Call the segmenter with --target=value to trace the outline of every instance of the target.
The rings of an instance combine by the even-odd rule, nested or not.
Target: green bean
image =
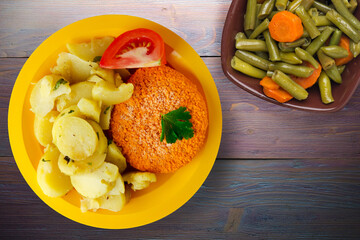
[[[304,77],[304,78],[308,77],[313,73],[314,69],[312,68],[300,65],[293,65],[282,62],[276,62],[278,63],[270,64],[269,65],[269,70],[279,70],[285,73],[294,75],[295,76],[300,77]]]
[[[326,70],[327,70],[333,67],[334,65],[335,67],[335,63],[334,59],[326,55],[322,49],[320,49],[317,53],[318,58],[321,64],[323,69]]]
[[[347,20],[334,10],[331,10],[326,13],[326,17],[333,23],[344,33],[351,39],[356,43],[360,41],[360,32],[347,22]]]
[[[286,63],[293,64],[301,64],[302,62],[302,60],[296,56],[296,54],[292,52],[280,52],[280,56],[282,61]]]
[[[332,45],[337,45],[339,44],[342,33],[339,29],[336,29],[332,35],[331,39],[330,39],[329,43],[330,47]]]
[[[267,47],[266,46],[265,41],[260,40],[256,39],[238,39],[236,42],[236,48],[240,50],[255,51],[267,51]]]
[[[329,21],[326,16],[313,16],[312,18],[316,26],[329,26],[333,25],[332,22]]]
[[[272,77],[274,73],[273,71],[268,70],[266,73],[266,74],[268,77]]]
[[[289,4],[287,10],[293,13],[294,13],[297,8],[299,7],[303,0],[295,0],[293,1]]]
[[[291,78],[281,71],[277,70],[275,70],[273,75],[272,76],[272,80],[274,81],[281,87],[296,99],[299,100],[303,100],[307,98],[308,96],[308,92],[302,87],[292,80]]]
[[[299,6],[296,10],[296,14],[300,17],[305,28],[309,33],[310,37],[313,39],[318,36],[320,35],[320,33],[318,29],[317,29],[313,20],[305,10],[303,6]]]
[[[311,40],[310,37],[307,37],[305,42],[300,46],[303,48],[305,48],[311,44]]]
[[[345,18],[355,29],[360,30],[360,22],[348,9],[345,5],[343,1],[344,0],[331,0],[335,7],[335,8],[341,16]]]
[[[258,14],[257,16],[259,19],[263,19],[265,18],[272,12],[274,8],[275,0],[265,0],[262,4]]]
[[[327,55],[332,58],[343,58],[348,56],[349,54],[347,50],[339,46],[338,46],[332,45],[334,46],[325,46],[321,48],[323,52]]]
[[[337,68],[340,74],[342,74],[344,71],[346,67],[346,65],[340,65],[342,66],[337,66]]]
[[[231,64],[232,68],[247,75],[252,77],[261,79],[265,77],[266,76],[266,72],[264,72],[264,71],[254,67],[251,65],[241,60],[235,56],[234,56],[231,61]]]
[[[312,55],[314,55],[326,41],[329,38],[333,31],[333,28],[327,27],[326,27],[324,31],[315,39],[311,42],[311,43],[305,50]]]
[[[306,38],[310,37],[308,32],[307,32],[305,28],[303,31],[303,33],[301,37],[302,38]]]
[[[254,30],[244,30],[245,34],[247,38],[250,36],[253,31]]]
[[[255,54],[260,57],[266,60],[270,59],[269,58],[268,53],[263,51],[255,51]]]
[[[324,104],[328,104],[334,102],[331,89],[331,83],[329,78],[326,73],[322,71],[318,79],[318,84],[320,91],[321,99]]]
[[[333,30],[331,31],[336,31],[334,30],[338,29],[332,26],[318,26],[317,28],[320,32],[321,33],[325,30],[329,28]]]
[[[311,54],[299,47],[298,47],[295,49],[295,53],[297,57],[304,61],[306,61],[313,65],[315,69],[319,68],[319,63],[315,60]]]
[[[259,4],[259,2],[256,6],[256,14],[255,25],[255,29],[258,27],[261,22],[261,21],[262,20],[257,17],[260,10],[262,4]]]
[[[349,4],[348,0],[341,0],[345,6],[346,8],[350,8],[350,2]],[[334,7],[335,9],[335,6]]]
[[[317,1],[314,1],[313,6],[314,7],[316,8],[324,13],[326,13],[332,9],[333,8],[331,8],[328,6],[324,4]]]
[[[253,53],[245,51],[239,50],[238,49],[235,53],[235,56],[239,58],[239,59],[248,63],[254,66],[263,70],[268,70],[269,66],[269,61],[260,57]]]
[[[337,67],[336,66],[335,64],[334,66],[327,70],[324,70],[326,73],[330,78],[331,79],[335,82],[339,84],[343,83],[342,82],[342,78],[340,73]]]
[[[301,6],[303,6],[306,11],[308,11],[312,5],[314,1],[315,0],[303,0],[301,4]]]
[[[306,38],[301,38],[293,42],[281,42],[278,44],[280,49],[283,50],[285,50],[289,48],[293,48],[294,49],[295,47],[299,47],[306,43],[307,42],[311,41],[310,40]]]
[[[273,39],[272,39],[268,30],[267,30],[263,32],[263,37],[264,35],[266,45],[269,53],[269,59],[272,61],[279,61],[281,60],[279,50],[277,45]]]
[[[245,15],[244,24],[244,30],[254,30],[255,26],[256,14],[256,8],[257,0],[248,0],[247,3],[246,11]]]
[[[349,1],[350,7],[348,8],[351,13],[353,13],[355,10],[357,6],[358,5],[357,0],[351,0]]]
[[[276,5],[277,10],[282,11],[284,11],[286,9],[288,2],[288,0],[276,0],[275,7]]]
[[[360,53],[360,42],[356,43],[351,40],[350,41],[350,50],[352,53],[354,58],[356,58]]]
[[[317,8],[311,8],[308,10],[308,15],[309,13],[310,17],[319,16],[319,13]]]
[[[276,14],[280,11],[272,11],[268,16],[269,19],[271,20],[275,14]]]
[[[258,25],[258,26],[252,33],[249,37],[250,39],[254,39],[255,38],[268,28],[269,22],[270,21],[266,18],[262,23]]]

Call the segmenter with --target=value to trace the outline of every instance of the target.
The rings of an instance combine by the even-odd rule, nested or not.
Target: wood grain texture
[[[11,1],[1,0],[0,5],[0,57],[28,57],[35,50],[38,45],[54,32],[69,24],[82,19],[93,16],[107,14],[114,14],[131,15],[145,18],[156,22],[170,29],[186,40],[201,56],[220,56],[220,51],[221,35],[227,12],[231,2],[230,0],[213,0],[191,1],[178,0],[143,1],[103,0],[85,1],[84,0],[76,1],[67,0],[61,1],[29,1],[23,0]]]
[[[218,158],[225,158],[263,159],[290,158],[353,158],[360,159],[360,88],[358,88],[353,97],[343,110],[335,113],[313,113],[289,109],[267,102],[252,95],[237,87],[226,78],[222,71],[219,57],[205,57],[204,61],[208,67],[215,81],[221,100],[223,116],[223,133]],[[22,58],[0,58],[0,139],[6,140],[0,142],[0,156],[11,156],[11,151],[9,147],[7,129],[7,109],[12,87],[19,72],[26,59]]]
[[[89,227],[75,223],[52,210],[39,199],[26,184],[11,157],[1,157],[0,162],[0,235],[0,239],[33,239],[34,235],[38,239],[65,239],[96,239],[100,238],[105,239],[225,239],[310,239],[357,239],[360,233],[360,195],[360,166],[356,160],[329,159],[297,160],[236,160],[216,161],[213,169],[208,178],[200,189],[189,202],[174,213],[163,219],[149,225],[134,229],[120,230],[104,230]]]

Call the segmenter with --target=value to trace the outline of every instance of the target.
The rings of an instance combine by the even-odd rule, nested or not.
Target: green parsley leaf
[[[67,156],[66,157],[65,155],[64,160],[68,161],[67,162],[68,165],[71,160],[68,156]]]
[[[178,140],[182,140],[183,138],[188,139],[193,137],[194,135],[194,131],[192,128],[192,123],[188,120],[192,118],[191,117],[190,112],[186,111],[186,107],[181,107],[178,109],[170,112],[166,114],[161,116],[161,120],[162,132],[160,137],[160,141],[163,141],[165,137],[166,138],[166,142],[169,143],[175,143],[177,139]]]
[[[47,160],[43,158],[42,161],[45,162],[50,162],[50,160]]]
[[[67,113],[69,114],[74,112],[74,110],[71,110]]]
[[[54,91],[58,89],[59,88],[61,84],[67,84],[68,82],[62,78],[58,80],[55,85],[53,89]]]
[[[100,62],[102,56],[96,56],[95,58],[94,56],[93,62]]]
[[[110,106],[109,106],[104,110],[103,114],[104,113],[105,115],[110,108]]]
[[[112,139],[108,139],[108,144],[106,145],[109,145],[113,142]]]
[[[90,166],[92,166],[92,162],[90,162],[86,163]]]
[[[98,140],[99,140],[99,132],[96,132]]]

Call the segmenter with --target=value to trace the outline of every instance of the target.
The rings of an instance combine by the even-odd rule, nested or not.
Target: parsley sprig
[[[177,139],[178,140],[182,140],[183,138],[188,139],[193,137],[194,135],[194,131],[192,128],[192,123],[188,120],[192,118],[190,112],[186,111],[186,107],[181,107],[176,110],[171,111],[168,113],[161,116],[161,120],[162,132],[160,137],[160,141],[163,141],[165,137],[167,143],[175,143]]]
[[[68,82],[62,78],[58,80],[55,85],[53,89],[54,91],[58,89],[59,88],[61,84],[67,84]]]

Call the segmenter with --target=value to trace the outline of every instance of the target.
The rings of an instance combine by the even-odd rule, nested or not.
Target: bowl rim
[[[55,32],[39,45],[27,60],[23,66],[15,82],[10,98],[8,114],[8,129],[10,144],[15,161],[22,175],[27,183],[39,198],[55,211],[68,218],[76,222],[93,227],[112,229],[120,229],[131,228],[145,225],[161,219],[174,212],[183,205],[194,195],[204,182],[209,174],[213,166],[216,159],[220,144],[222,131],[222,113],[219,95],[214,81],[207,66],[196,52],[186,41],[169,29],[155,22],[139,17],[127,15],[110,14],[90,17],[72,23]],[[130,30],[132,26],[146,27],[158,32],[164,38],[164,42],[168,44],[175,50],[180,48],[187,65],[191,69],[197,68],[194,73],[201,71],[201,79],[198,79],[204,91],[209,113],[209,117],[208,138],[204,145],[204,152],[207,151],[207,160],[200,160],[207,164],[199,166],[199,160],[190,163],[178,171],[187,171],[182,169],[191,168],[196,169],[196,174],[190,173],[191,185],[187,182],[181,184],[178,191],[169,188],[169,193],[168,202],[159,203],[152,208],[139,213],[127,214],[125,215],[120,212],[116,214],[103,214],[89,211],[85,213],[81,213],[78,207],[76,207],[62,198],[50,198],[43,194],[37,183],[36,176],[36,170],[31,163],[30,157],[25,147],[24,131],[23,128],[24,104],[26,100],[26,95],[31,80],[24,87],[24,82],[27,77],[31,79],[44,62],[42,59],[47,50],[48,46],[57,46],[57,39],[70,33],[76,33],[76,29],[78,30],[90,25],[94,28],[104,27],[104,23],[110,23],[113,28],[115,22],[123,24],[127,22],[126,28]],[[168,206],[163,204],[169,202]],[[33,68],[38,65],[38,69]]]
[[[353,88],[349,90],[347,95],[342,99],[341,103],[334,105],[324,105],[325,108],[313,107],[304,105],[304,106],[293,104],[290,100],[290,102],[281,103],[273,99],[268,97],[264,94],[257,91],[247,85],[240,80],[229,71],[229,62],[225,59],[226,53],[226,44],[229,44],[223,39],[227,39],[227,36],[231,35],[231,31],[232,29],[229,23],[236,14],[236,9],[239,3],[247,0],[232,0],[232,2],[227,13],[226,19],[224,25],[222,33],[221,50],[221,61],[222,69],[225,75],[229,80],[242,89],[258,97],[267,101],[275,104],[281,106],[298,110],[314,112],[335,112],[340,110],[345,107],[345,106],[349,101],[353,95],[360,83],[360,78],[356,83]],[[234,47],[234,53],[236,49]]]

